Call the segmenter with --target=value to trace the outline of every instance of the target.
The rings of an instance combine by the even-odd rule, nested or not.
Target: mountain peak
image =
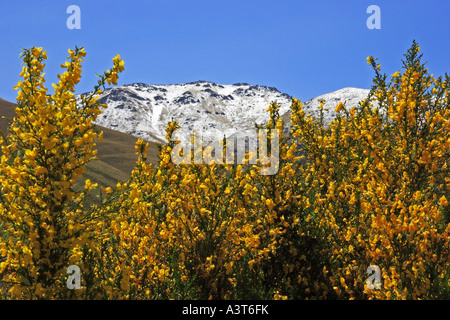
[[[160,142],[165,141],[165,130],[167,123],[173,119],[177,121],[181,127],[179,131],[182,140],[192,134],[193,130],[200,131],[207,137],[230,135],[238,131],[254,129],[255,122],[261,124],[268,121],[267,108],[271,102],[276,101],[281,107],[281,113],[288,111],[291,101],[290,96],[280,92],[274,87],[244,84],[224,85],[202,80],[187,83],[159,85],[154,84],[134,83],[107,89],[100,97],[99,102],[108,104],[108,108],[98,117],[96,123],[100,125],[152,141]]]
[[[199,132],[207,139],[214,137],[230,136],[238,132],[247,132],[255,128],[254,124],[265,124],[269,118],[267,109],[271,102],[277,102],[280,107],[280,115],[288,114],[292,100],[290,95],[283,93],[272,87],[260,85],[251,85],[247,83],[237,83],[230,85],[220,84],[203,80],[179,84],[156,84],[134,83],[107,89],[100,97],[99,102],[108,104],[108,108],[98,117],[96,123],[105,127],[123,132],[152,141],[165,142],[165,128],[172,119],[178,122],[181,128],[178,132],[178,139],[186,141],[194,131]],[[365,98],[369,90],[347,87],[319,96],[304,103],[305,111],[314,115],[317,111],[318,101],[324,99],[331,105],[335,105],[340,101],[346,100],[349,104],[354,104]]]

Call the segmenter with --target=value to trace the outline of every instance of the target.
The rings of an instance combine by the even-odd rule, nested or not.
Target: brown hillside
[[[98,155],[98,160],[91,161],[87,167],[84,179],[88,178],[92,181],[104,186],[113,186],[119,181],[126,181],[134,167],[137,158],[134,148],[137,138],[133,136],[106,128],[101,126],[97,126],[103,133],[103,142],[97,143]],[[0,128],[6,136],[9,122],[14,118],[16,104],[7,101],[0,98]],[[150,142],[149,153],[149,162],[156,163],[158,158],[158,149],[156,143]]]

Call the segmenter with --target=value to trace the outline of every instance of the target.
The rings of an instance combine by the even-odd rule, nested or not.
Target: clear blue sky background
[[[2,1],[0,15],[0,97],[13,102],[17,94],[12,88],[19,80],[21,61],[18,57],[23,47],[42,46],[48,53],[46,72],[49,89],[67,56],[67,49],[83,45],[87,52],[82,79],[77,89],[78,93],[89,91],[97,81],[95,74],[102,72],[111,66],[111,59],[119,53],[125,61],[125,68],[118,85],[139,82],[154,84],[167,84],[206,80],[224,84],[242,82],[272,86],[304,101],[313,97],[348,86],[370,88],[373,73],[366,61],[367,56],[372,55],[379,58],[383,71],[390,74],[401,68],[401,60],[414,39],[419,42],[430,72],[438,76],[450,71],[450,0],[408,1],[404,0],[346,0],[342,1],[260,0],[156,0],[144,1],[130,0],[122,1],[88,0],[44,0],[17,1]],[[366,27],[367,7],[373,3],[381,8],[381,30],[370,30]],[[66,10],[73,3],[81,8],[81,30],[70,30],[65,26],[69,15]]]

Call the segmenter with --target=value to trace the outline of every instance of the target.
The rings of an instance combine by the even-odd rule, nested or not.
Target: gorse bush
[[[391,82],[386,82],[386,75],[379,74],[380,66],[372,56],[367,59],[377,73],[369,96],[356,107],[348,111],[342,103],[336,105],[337,117],[326,129],[313,121],[306,119],[299,103],[295,100],[292,107],[293,136],[298,138],[306,150],[308,162],[302,175],[302,196],[307,205],[302,207],[308,228],[325,239],[318,249],[326,259],[323,270],[335,296],[342,298],[406,298],[410,299],[448,297],[449,247],[449,232],[450,228],[448,212],[449,182],[448,168],[450,140],[449,77],[434,79],[421,62],[418,45],[414,42],[405,56],[402,73],[393,73]],[[369,290],[365,287],[366,269],[369,265],[377,265],[381,268],[382,290]]]
[[[148,145],[140,138],[136,145],[137,162],[129,180],[112,188],[101,188],[87,180],[83,191],[76,191],[73,184],[82,177],[85,164],[95,157],[95,140],[101,136],[91,124],[102,111],[96,100],[106,82],[116,84],[124,63],[117,55],[112,69],[104,73],[94,91],[77,101],[73,89],[80,78],[84,49],[73,50],[52,96],[47,94],[42,73],[46,54],[38,47],[24,51],[23,81],[19,82],[17,117],[12,119],[8,135],[2,139],[0,226],[0,267],[2,296],[13,299],[278,299],[440,299],[450,297],[449,241],[450,217],[448,202],[450,186],[449,170],[450,140],[449,76],[434,78],[422,62],[418,44],[414,41],[404,58],[402,70],[393,74],[389,81],[374,57],[367,58],[375,73],[373,85],[367,98],[351,109],[341,102],[336,107],[337,116],[331,124],[323,124],[324,109],[321,103],[319,119],[306,115],[299,100],[292,99],[289,137],[282,135],[283,124],[275,102],[268,107],[269,122],[261,128],[266,129],[269,137],[278,131],[280,138],[278,172],[274,175],[260,175],[263,161],[247,162],[243,164],[174,164],[170,156],[179,141],[172,138],[179,127],[176,122],[169,123],[166,132],[167,144],[160,145],[159,162],[152,165],[147,162]],[[81,289],[71,290],[66,287],[67,269],[72,264],[81,268]],[[367,268],[372,265],[380,267],[381,287],[375,290],[367,286]],[[98,188],[102,197],[93,204],[86,201],[86,195]],[[207,152],[202,147],[191,154]]]
[[[0,220],[1,232],[0,255],[4,260],[0,266],[4,282],[8,288],[8,297],[29,299],[36,298],[65,298],[73,294],[66,289],[66,268],[73,263],[84,269],[83,261],[90,253],[90,247],[95,245],[96,229],[102,222],[97,208],[84,206],[86,193],[91,187],[87,180],[85,192],[75,192],[73,187],[77,179],[81,177],[87,163],[96,156],[95,139],[102,136],[93,129],[92,123],[101,112],[101,106],[95,101],[105,83],[116,82],[118,72],[123,71],[123,63],[118,55],[114,60],[114,67],[103,75],[92,93],[83,97],[79,105],[73,92],[81,77],[81,64],[86,53],[83,49],[70,50],[68,60],[61,67],[67,70],[59,75],[59,83],[53,84],[54,94],[48,96],[43,71],[47,57],[42,48],[33,48],[22,52],[23,70],[20,75],[23,79],[16,87],[18,91],[16,114],[9,127],[9,134],[2,139],[2,149],[0,179],[1,186],[0,205]],[[76,295],[87,294],[90,288],[86,287]]]

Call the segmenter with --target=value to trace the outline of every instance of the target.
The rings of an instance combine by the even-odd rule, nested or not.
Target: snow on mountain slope
[[[304,103],[304,108],[306,113],[309,113],[316,117],[320,116],[318,107],[321,100],[325,100],[324,109],[329,111],[324,113],[324,122],[327,123],[331,122],[336,116],[335,108],[339,102],[346,102],[346,109],[349,109],[355,106],[361,101],[365,99],[368,95],[370,91],[369,89],[363,89],[347,87],[342,89],[329,93],[321,95],[310,100]]]
[[[291,98],[288,94],[282,93],[272,87],[239,83],[231,85],[223,85],[205,81],[198,81],[189,83],[169,85],[152,85],[137,83],[115,87],[104,91],[100,98],[99,102],[109,105],[97,119],[96,123],[103,126],[152,141],[165,142],[165,130],[167,123],[173,119],[181,126],[178,137],[185,142],[195,131],[201,133],[205,141],[215,137],[222,138],[231,136],[237,133],[246,133],[254,131],[254,123],[262,124],[268,121],[268,114],[267,109],[270,103],[274,101],[280,105],[280,114],[285,119],[289,120]],[[326,121],[331,121],[334,116],[334,108],[339,101],[347,101],[347,106],[353,106],[366,97],[369,90],[354,88],[346,88],[317,97],[304,103],[305,112],[317,116],[319,100],[326,99],[325,108],[330,108],[330,112],[327,116]]]
[[[331,123],[336,116],[335,108],[339,102],[346,102],[345,107],[348,110],[358,105],[358,103],[366,98],[371,90],[366,89],[348,87],[329,93],[323,94],[303,103],[303,109],[306,114],[310,114],[316,118],[319,118],[319,111],[318,107],[323,99],[325,103],[323,107],[324,120],[324,124]],[[289,118],[291,113],[290,110],[288,112],[282,115],[282,117],[285,123],[284,130],[285,135],[290,129]]]
[[[281,113],[287,112],[291,102],[290,96],[280,92],[275,88],[258,85],[254,86],[247,84],[222,85],[204,81],[173,85],[150,85],[139,83],[121,86],[106,90],[98,100],[109,105],[97,119],[97,124],[153,141],[165,141],[165,129],[169,121],[176,120],[181,127],[180,132],[182,138],[190,136],[194,130],[208,137],[230,135],[239,130],[253,129],[255,121],[260,124],[268,120],[267,108],[271,102],[275,101],[281,105]]]

